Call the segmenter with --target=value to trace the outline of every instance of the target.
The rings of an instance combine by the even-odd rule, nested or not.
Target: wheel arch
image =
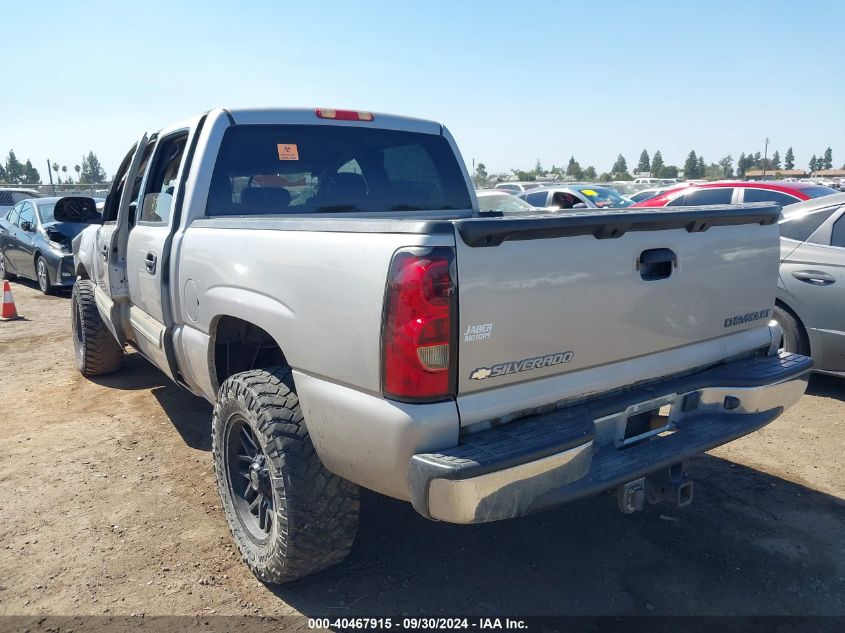
[[[288,361],[281,345],[267,330],[251,320],[224,313],[216,316],[212,319],[209,330],[209,369],[211,384],[216,392],[227,378],[234,374],[253,369],[264,369],[280,366],[288,366]]]
[[[794,309],[790,303],[788,303],[780,297],[776,297],[775,306],[780,308],[791,315],[796,321],[804,336],[810,351],[811,356],[813,351],[813,344],[807,328],[803,320],[798,311]]]
[[[90,279],[90,276],[85,266],[80,262],[75,265],[75,274],[78,279]]]

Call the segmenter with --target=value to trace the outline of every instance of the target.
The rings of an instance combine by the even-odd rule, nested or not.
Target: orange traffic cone
[[[10,286],[9,281],[5,281],[3,287],[2,313],[0,311],[0,320],[5,321],[19,319]]]

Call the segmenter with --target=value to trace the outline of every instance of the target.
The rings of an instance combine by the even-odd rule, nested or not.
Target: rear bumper
[[[771,422],[802,397],[813,361],[800,355],[782,353],[774,356],[761,356],[732,362],[687,376],[668,380],[531,417],[466,437],[460,445],[445,452],[416,454],[410,461],[408,478],[413,507],[426,517],[454,523],[479,523],[515,517],[605,490],[654,472],[752,432]],[[661,408],[669,414],[647,430],[625,439],[629,421]]]

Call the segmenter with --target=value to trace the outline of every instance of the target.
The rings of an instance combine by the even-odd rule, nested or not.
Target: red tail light
[[[457,323],[457,290],[452,269],[455,254],[451,248],[416,249],[398,250],[392,261],[387,284],[382,338],[383,352],[383,392],[386,397],[407,401],[430,401],[450,398],[455,395],[456,338],[454,329]]]

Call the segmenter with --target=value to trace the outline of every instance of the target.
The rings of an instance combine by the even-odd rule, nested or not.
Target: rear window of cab
[[[239,125],[226,129],[214,169],[206,212],[207,216],[230,215],[288,214],[334,212],[393,212],[425,210],[464,210],[473,208],[468,187],[451,146],[444,136],[357,126],[317,125]]]

